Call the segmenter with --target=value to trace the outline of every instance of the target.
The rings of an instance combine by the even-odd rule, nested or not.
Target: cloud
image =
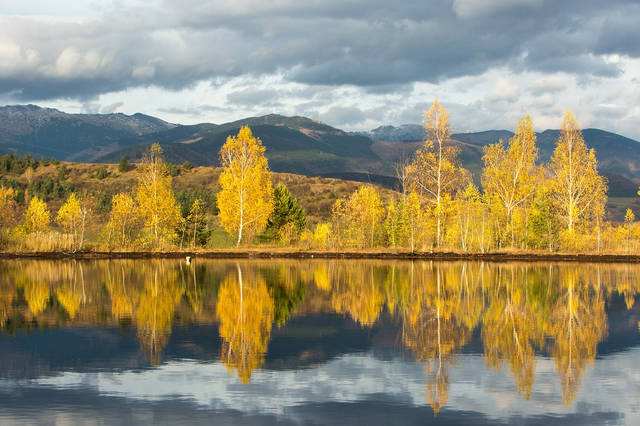
[[[632,0],[408,0],[396,3],[380,0],[324,0],[263,2],[258,0],[174,1],[169,0],[97,2],[95,7],[79,6],[65,9],[63,0],[55,0],[55,7],[42,8],[42,2],[34,0],[12,1],[0,14],[0,102],[36,102],[78,110],[107,111],[104,106],[119,104],[117,111],[155,113],[170,121],[221,122],[264,113],[304,114],[352,129],[421,120],[422,109],[436,96],[453,107],[452,119],[458,127],[476,131],[470,126],[509,128],[521,113],[529,112],[544,125],[555,123],[554,113],[569,107],[575,108],[584,122],[640,136],[633,122],[640,118],[637,105],[640,94],[634,79],[640,78],[640,33],[635,29],[640,18],[640,4]],[[614,103],[628,108],[625,114],[604,113],[597,105]],[[617,95],[615,103],[607,99]]]
[[[619,67],[604,60],[603,55],[615,53],[636,57],[640,52],[635,24],[640,13],[634,2],[622,0],[607,2],[568,0],[559,5],[551,0],[449,0],[411,1],[391,4],[380,0],[343,2],[338,0],[299,2],[284,0],[273,3],[246,1],[178,2],[154,2],[147,8],[124,2],[84,21],[10,15],[0,16],[0,92],[14,92],[22,100],[88,97],[132,87],[158,86],[171,90],[179,90],[203,80],[251,75],[258,76],[280,73],[288,80],[311,85],[353,85],[361,87],[392,87],[420,81],[437,82],[457,77],[479,74],[498,66],[604,76],[619,75]]]
[[[458,17],[466,18],[490,15],[507,10],[527,8],[534,8],[541,7],[545,1],[542,0],[453,0],[453,9]]]

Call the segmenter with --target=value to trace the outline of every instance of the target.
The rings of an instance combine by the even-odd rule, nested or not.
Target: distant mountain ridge
[[[70,160],[87,161],[124,138],[158,132],[176,127],[158,118],[139,113],[130,115],[120,113],[108,114],[68,114],[52,108],[44,108],[34,105],[13,105],[0,107],[0,151],[13,151],[29,153],[39,156]]]
[[[265,145],[271,168],[275,171],[339,177],[391,185],[396,162],[408,159],[423,142],[424,131],[421,125],[381,126],[367,132],[348,132],[306,117],[297,116],[289,117],[277,114],[246,118],[223,124],[202,123],[193,125],[173,124],[145,114],[69,114],[50,108],[43,108],[33,105],[0,106],[0,152],[15,152],[69,161],[100,162],[116,162],[125,155],[134,160],[140,157],[149,144],[156,142],[161,144],[168,160],[177,163],[187,161],[195,165],[218,164],[218,152],[228,136],[236,133],[242,125],[249,125]],[[587,144],[597,150],[601,172],[609,178],[611,195],[633,196],[640,179],[640,143],[629,138],[599,129],[585,129],[583,133]],[[484,147],[501,139],[507,140],[514,134],[507,130],[490,130],[478,132],[452,134],[453,143],[459,146],[461,160],[479,182]],[[537,134],[541,163],[549,160],[559,134],[559,130],[546,130]]]

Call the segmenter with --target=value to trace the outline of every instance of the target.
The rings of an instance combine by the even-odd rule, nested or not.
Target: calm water
[[[639,312],[640,266],[632,265],[343,261],[196,261],[190,265],[177,261],[0,261],[0,424],[366,424],[506,424],[537,425],[640,424],[640,353]]]

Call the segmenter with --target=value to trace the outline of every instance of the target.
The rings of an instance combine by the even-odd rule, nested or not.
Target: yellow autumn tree
[[[116,241],[121,247],[126,247],[131,241],[133,237],[132,234],[136,219],[138,214],[134,200],[128,193],[119,193],[113,196],[111,206],[111,210],[108,222],[105,226],[105,232],[107,240],[111,243]]]
[[[27,234],[41,232],[45,232],[49,229],[50,219],[50,212],[46,203],[38,197],[32,197],[25,212],[22,226],[22,230]]]
[[[8,236],[8,228],[13,225],[15,214],[16,205],[15,200],[15,192],[12,188],[8,188],[0,186],[0,247],[4,244]]]
[[[182,219],[179,207],[176,201],[172,185],[172,179],[167,165],[163,158],[163,152],[159,144],[153,144],[149,149],[138,169],[138,185],[136,195],[140,217],[144,220],[143,231],[143,239],[145,243],[150,244],[158,248],[165,246],[174,242],[176,238],[176,228]]]
[[[407,167],[406,174],[411,188],[419,192],[432,206],[436,225],[435,238],[436,246],[440,246],[442,241],[446,199],[451,197],[457,190],[463,188],[469,178],[468,172],[458,165],[458,149],[451,144],[448,112],[436,99],[425,114],[424,128],[427,138],[423,146],[417,152],[414,160]]]
[[[378,191],[375,187],[368,185],[360,187],[352,194],[347,203],[348,221],[348,232],[354,244],[360,247],[374,247],[376,234],[381,224],[382,219],[384,215],[384,209],[380,195]]]
[[[500,228],[504,230],[503,235],[509,242],[512,247],[516,245],[516,233],[523,230],[515,230],[515,214],[518,209],[523,209],[532,201],[537,185],[542,178],[542,171],[536,164],[538,153],[536,142],[536,136],[532,121],[529,116],[525,116],[518,124],[514,136],[510,139],[507,148],[502,141],[486,147],[483,155],[484,167],[482,177],[482,182],[486,195],[492,203],[492,213],[501,224]],[[519,235],[521,240],[524,235]]]
[[[58,211],[56,218],[57,223],[69,234],[73,236],[74,245],[79,249],[82,248],[86,226],[87,212],[82,206],[75,193],[71,193],[65,202]]]
[[[418,244],[422,241],[425,234],[425,215],[420,204],[420,199],[418,195],[414,190],[406,194],[404,194],[397,200],[390,199],[387,205],[387,211],[384,225],[388,244],[392,247],[408,247],[413,252]]]
[[[571,112],[566,112],[562,123],[560,136],[551,160],[550,167],[552,175],[551,190],[551,196],[559,218],[565,231],[566,238],[570,238],[574,233],[592,225],[601,219],[604,214],[607,187],[605,179],[597,171],[597,160],[595,150],[587,148],[582,133],[574,116]]]
[[[271,175],[265,155],[265,149],[259,138],[255,137],[248,126],[242,126],[236,136],[229,136],[220,152],[220,161],[223,168],[219,178],[219,182],[221,189],[217,196],[217,203],[221,225],[227,232],[235,237],[237,246],[264,230],[268,219],[273,209],[273,189]]]
[[[484,198],[476,186],[471,183],[467,185],[464,191],[460,191],[453,202],[453,212],[450,223],[447,228],[446,238],[451,245],[456,246],[465,251],[476,251],[485,252],[490,245],[491,229],[487,216],[487,208]]]

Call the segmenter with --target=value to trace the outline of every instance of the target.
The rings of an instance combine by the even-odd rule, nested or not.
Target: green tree
[[[306,226],[306,212],[301,206],[297,198],[293,196],[285,185],[281,183],[275,187],[273,195],[273,210],[267,222],[266,228],[263,235],[268,240],[280,240],[286,243],[287,236],[282,234],[287,230],[292,230],[294,234],[293,237],[297,238]]]
[[[193,202],[189,211],[186,221],[188,232],[190,238],[191,246],[194,247],[198,244],[206,242],[207,233],[206,232],[206,213],[205,204],[203,200],[197,197]]]
[[[129,159],[126,155],[122,157],[121,158],[118,165],[118,170],[122,173],[127,172],[129,169]]]

